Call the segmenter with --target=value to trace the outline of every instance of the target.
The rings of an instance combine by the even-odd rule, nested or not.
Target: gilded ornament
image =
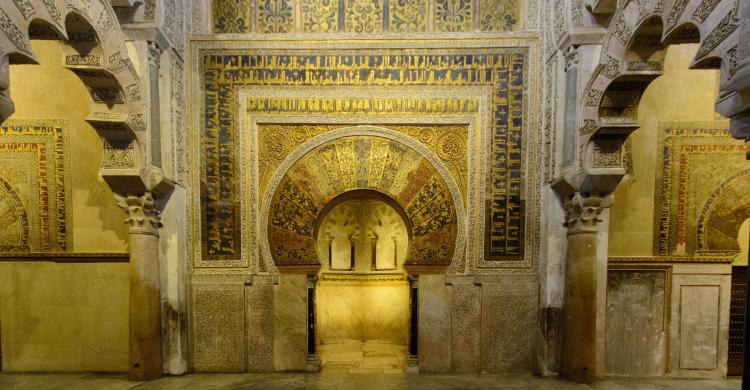
[[[518,22],[518,5],[517,0],[479,0],[479,26],[481,31],[512,31]]]
[[[293,31],[294,26],[293,13],[293,5],[291,0],[258,0],[257,21],[258,31],[266,33],[281,33]]]
[[[345,23],[345,28],[346,32],[368,33],[379,32],[383,31],[382,10],[382,0],[346,0]]]
[[[423,32],[426,30],[427,0],[394,0],[389,2],[389,28],[391,32]]]
[[[338,32],[339,5],[339,1],[346,1],[344,0],[302,0],[303,27],[305,32],[317,33],[330,32]]]
[[[469,0],[435,0],[435,30],[448,32],[473,31],[473,21],[474,9],[473,2]]]

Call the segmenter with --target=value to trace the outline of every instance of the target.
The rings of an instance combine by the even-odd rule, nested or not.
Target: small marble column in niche
[[[350,246],[351,244],[350,251],[350,264],[349,269],[350,271],[355,270],[356,250],[356,237],[351,236],[353,237],[350,237]]]
[[[376,271],[378,270],[377,261],[377,250],[378,240],[377,236],[373,235],[372,236],[370,240],[370,246],[371,268],[370,266],[371,271]]]
[[[316,293],[315,289],[318,278],[316,274],[308,274],[307,277],[307,358],[305,371],[312,372],[316,372],[320,371],[320,360],[317,353],[316,342],[316,322],[315,299]]]
[[[410,287],[409,314],[410,312],[409,329],[408,354],[405,359],[405,371],[408,373],[419,373],[418,360],[418,326],[419,322],[418,313],[418,289],[419,275],[415,274],[407,277]]]
[[[332,263],[333,255],[333,238],[332,236],[328,236],[328,241],[327,239],[328,245],[327,244],[328,254],[328,269],[329,271],[333,269],[333,261]]]

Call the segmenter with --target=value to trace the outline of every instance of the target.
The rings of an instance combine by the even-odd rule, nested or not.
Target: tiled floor
[[[406,346],[372,341],[361,342],[357,341],[349,341],[340,343],[320,345],[318,350],[321,361],[321,369],[327,373],[331,372],[346,373],[403,373],[403,363],[406,352]]]
[[[196,374],[164,378],[146,383],[128,382],[123,375],[79,374],[0,374],[0,389],[59,390],[67,389],[84,390],[102,389],[107,390],[124,390],[128,389],[147,390],[201,389],[290,390],[312,389],[329,390],[400,390],[405,389],[428,390],[467,389],[512,390],[708,390],[719,390],[740,389],[740,381],[735,379],[727,380],[604,380],[591,385],[577,385],[554,379],[544,379],[531,376],[464,375],[421,375],[376,373],[344,374],[325,370],[319,374],[297,373],[250,374]]]

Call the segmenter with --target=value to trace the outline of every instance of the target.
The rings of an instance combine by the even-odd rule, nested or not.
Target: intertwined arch
[[[4,120],[14,112],[14,106],[10,96],[9,64],[38,63],[30,43],[30,39],[56,39],[63,43],[65,56],[62,60],[64,66],[79,76],[91,94],[91,112],[87,119],[105,141],[101,174],[115,192],[135,192],[147,190],[155,184],[149,175],[142,174],[148,163],[145,151],[149,135],[145,121],[145,106],[142,99],[142,88],[138,74],[125,46],[125,38],[111,4],[106,0],[13,0],[0,3],[0,63],[0,121]],[[106,164],[108,157],[125,152],[132,155],[133,159],[125,159],[129,164]]]
[[[711,1],[689,0],[661,1],[627,1],[620,5],[614,13],[605,37],[599,63],[594,70],[581,98],[578,143],[581,153],[578,164],[585,176],[597,177],[602,181],[616,184],[625,173],[622,156],[622,147],[627,136],[639,127],[636,116],[639,101],[647,86],[657,77],[663,73],[663,61],[667,46],[671,44],[692,42],[701,43],[690,67],[695,69],[716,68],[721,69],[722,90],[727,89],[736,63],[739,18],[736,0]]]

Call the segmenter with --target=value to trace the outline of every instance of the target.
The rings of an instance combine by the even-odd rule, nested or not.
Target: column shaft
[[[562,358],[561,371],[561,376],[571,381],[586,383],[593,382],[595,376],[596,324],[596,309],[597,305],[596,296],[596,249],[597,237],[596,232],[582,232],[568,236],[564,299],[563,304],[563,319],[562,323],[563,333],[561,349]]]
[[[129,227],[130,267],[129,274],[129,380],[138,381],[155,379],[161,377],[163,373],[161,331],[161,302],[159,260],[159,238],[160,216],[150,192],[140,195],[115,196],[119,206],[123,208],[127,215],[126,222]]]
[[[129,380],[148,380],[162,376],[161,308],[161,300],[158,258],[159,260],[159,237],[152,234],[130,233],[130,261],[129,334],[130,338],[129,347],[130,359]]]
[[[602,196],[594,192],[582,194],[576,191],[563,202],[566,214],[565,225],[568,229],[566,257],[565,287],[562,311],[561,364],[560,373],[563,378],[580,383],[592,383],[596,377],[597,317],[597,283],[606,283],[606,280],[597,280],[598,229],[606,228],[607,224],[601,225],[599,217],[603,209],[612,206],[612,196]]]

